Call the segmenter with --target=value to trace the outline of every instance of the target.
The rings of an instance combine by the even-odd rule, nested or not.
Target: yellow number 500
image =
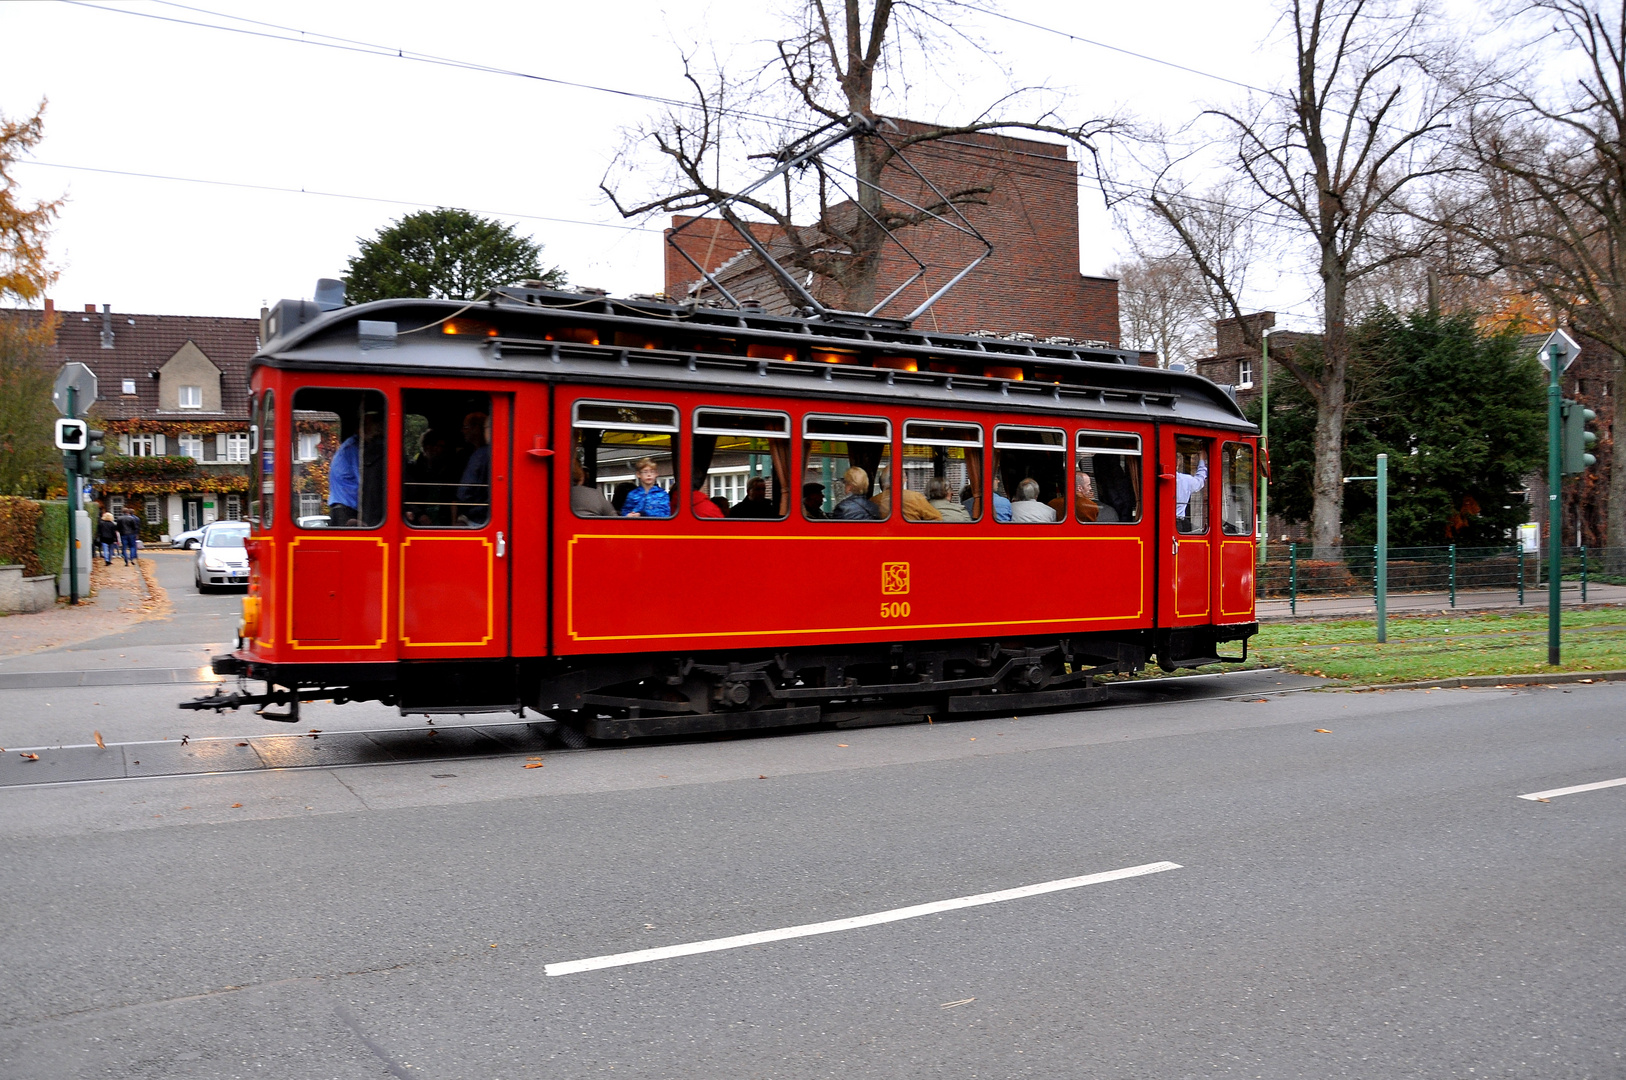
[[[910,604],[906,601],[900,602],[885,602],[880,605],[880,618],[891,618],[908,617],[910,613]]]

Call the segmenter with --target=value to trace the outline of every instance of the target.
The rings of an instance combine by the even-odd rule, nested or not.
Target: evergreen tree
[[[1397,313],[1380,308],[1352,330],[1352,406],[1345,432],[1343,468],[1346,475],[1373,475],[1378,452],[1389,454],[1389,541],[1392,546],[1460,545],[1477,546],[1507,543],[1508,531],[1528,518],[1521,494],[1525,475],[1540,469],[1547,454],[1543,373],[1534,358],[1518,356],[1516,329],[1487,333],[1477,328],[1473,314]],[[1271,422],[1272,508],[1290,519],[1305,520],[1312,506],[1314,404],[1299,385],[1282,379],[1283,391],[1273,394]],[[1376,485],[1365,483],[1348,485],[1343,541],[1347,546],[1376,542]],[[1313,347],[1300,347],[1300,362],[1316,363]],[[1249,414],[1258,419],[1257,403]]]
[[[557,267],[544,272],[540,263],[541,246],[516,233],[513,227],[460,209],[439,208],[410,214],[384,228],[372,239],[357,238],[361,250],[349,260],[345,277],[347,301],[354,304],[395,297],[474,299],[490,289],[537,279],[554,288],[565,284],[565,273]]]

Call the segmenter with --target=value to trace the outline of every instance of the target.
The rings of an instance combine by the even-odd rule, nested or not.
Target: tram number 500
[[[905,601],[883,602],[880,607],[880,618],[905,618],[909,616],[911,610],[909,602]]]

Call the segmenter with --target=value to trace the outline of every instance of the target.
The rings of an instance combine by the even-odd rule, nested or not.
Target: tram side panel
[[[1135,523],[1098,524],[1078,522],[1073,501],[1056,524],[1012,524],[985,513],[979,521],[959,524],[906,521],[894,489],[889,519],[873,523],[807,519],[796,505],[785,520],[762,521],[699,519],[684,499],[669,518],[579,517],[569,507],[572,403],[601,396],[597,391],[560,387],[554,411],[554,650],[561,655],[756,649],[901,640],[990,639],[1150,628],[1152,624],[1152,516]],[[695,401],[676,401],[673,394],[622,392],[633,404],[674,405],[684,420],[675,444],[685,445]],[[853,408],[893,420],[893,454],[900,452],[902,423],[923,410]],[[673,494],[694,489],[693,463],[678,455]],[[741,398],[734,407],[787,409],[783,400]],[[976,419],[990,432],[1000,418],[947,414],[958,420]],[[816,407],[792,406],[789,417],[797,424]],[[798,456],[792,475],[801,476],[804,464]],[[1086,426],[1072,419],[1066,434]]]

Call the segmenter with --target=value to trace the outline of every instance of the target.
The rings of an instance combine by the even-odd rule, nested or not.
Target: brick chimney
[[[105,350],[112,350],[114,346],[114,332],[112,327],[111,304],[102,304],[102,328],[100,338],[100,347]]]
[[[1248,315],[1239,320],[1235,318],[1220,320],[1215,323],[1216,335],[1215,359],[1236,357],[1259,352],[1258,346],[1245,344],[1244,325],[1256,339],[1261,332],[1275,326],[1276,316],[1274,312],[1265,311]]]

